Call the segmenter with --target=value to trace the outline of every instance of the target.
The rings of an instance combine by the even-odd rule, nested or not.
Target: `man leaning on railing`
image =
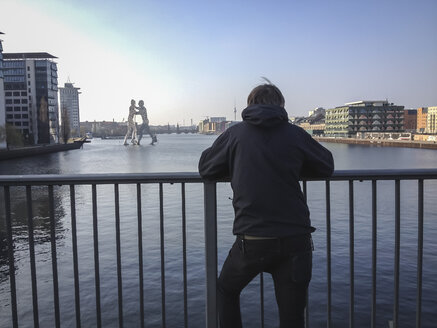
[[[308,208],[299,184],[299,179],[307,177],[331,177],[334,167],[332,154],[302,129],[288,122],[288,116],[284,106],[285,102],[281,91],[267,80],[267,84],[260,85],[253,89],[247,99],[248,106],[242,113],[243,121],[229,128],[215,140],[212,146],[202,153],[199,164],[199,172],[202,177],[208,179],[230,178],[233,191],[233,203],[235,214],[233,229],[236,239],[223,265],[217,284],[218,312],[220,327],[242,327],[239,297],[242,290],[259,272],[267,272],[272,275],[279,312],[280,327],[304,327],[304,312],[306,305],[306,293],[311,277],[313,248],[311,234],[316,229],[311,226]]]

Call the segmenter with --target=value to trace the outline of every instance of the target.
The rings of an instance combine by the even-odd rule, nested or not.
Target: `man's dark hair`
[[[273,84],[269,83],[270,84],[263,84],[256,87],[251,91],[248,97],[247,102],[248,106],[256,104],[275,105],[282,107],[284,107],[285,103],[284,97],[279,89]]]

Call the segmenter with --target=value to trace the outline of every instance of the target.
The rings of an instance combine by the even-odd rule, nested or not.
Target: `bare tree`
[[[61,134],[64,144],[66,144],[71,135],[71,132],[69,114],[67,108],[64,106],[62,106],[61,113],[61,118],[62,122],[61,129]]]
[[[0,126],[0,143],[5,142],[6,142],[6,125],[2,125],[4,126]]]
[[[5,129],[6,135],[6,139],[8,150],[10,146],[15,147],[23,147],[24,145],[24,140],[23,136],[18,129],[16,129],[13,125],[9,124],[6,124]]]

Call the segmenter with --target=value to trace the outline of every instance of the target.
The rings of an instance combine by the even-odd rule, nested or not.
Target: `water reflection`
[[[0,174],[16,175],[29,174],[58,174],[62,173],[62,167],[60,164],[60,158],[62,155],[62,153],[53,153],[51,154],[45,154],[38,156],[29,157],[13,159],[12,160],[0,161]]]
[[[23,252],[28,252],[29,247],[28,242],[28,204],[26,194],[26,187],[10,187],[10,193],[11,205],[10,203],[13,240],[14,254],[20,254]],[[50,230],[51,232],[48,187],[44,186],[31,187],[32,217],[34,240],[34,245],[41,245],[46,243],[50,243]],[[3,210],[0,214],[0,283],[9,278],[8,277],[9,268],[8,263],[8,250],[6,230],[6,214]],[[62,204],[62,193],[65,192],[59,188],[53,196],[55,227],[57,244],[62,245],[62,241],[65,237],[64,221],[65,214],[65,210]],[[0,207],[6,210],[4,193],[4,189],[0,190]],[[51,253],[47,252],[39,254],[45,258],[49,257]],[[17,266],[14,267],[17,271]]]

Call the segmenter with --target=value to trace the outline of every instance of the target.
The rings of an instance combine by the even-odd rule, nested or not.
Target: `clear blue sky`
[[[437,105],[437,1],[259,1],[255,0],[187,1],[87,1],[5,0],[0,3],[0,30],[6,34],[2,36],[4,52],[46,51],[58,57],[59,86],[69,78],[81,91],[81,120],[121,120],[126,117],[131,98],[145,101],[152,124],[189,124],[192,118],[195,124],[205,116],[224,116],[233,120],[233,107],[236,102],[239,117],[251,89],[261,82],[261,76],[266,76],[282,90],[286,99],[286,108],[290,116],[303,115],[315,107],[331,108],[351,101],[385,99],[408,108]]]

